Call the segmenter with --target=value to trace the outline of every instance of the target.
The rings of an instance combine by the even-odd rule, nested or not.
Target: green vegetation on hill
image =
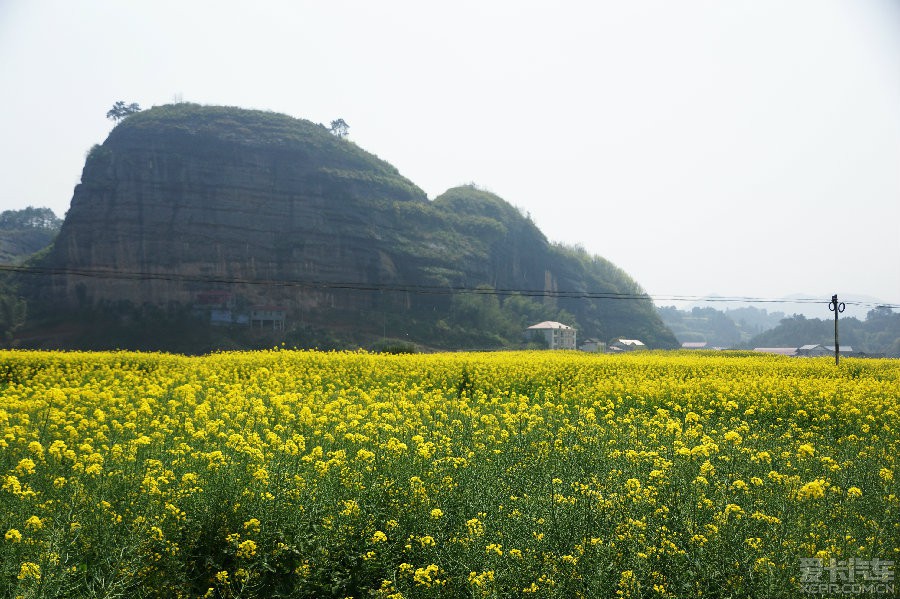
[[[204,145],[214,145],[225,141],[237,146],[277,148],[281,152],[294,150],[299,153],[294,159],[315,155],[315,160],[326,164],[330,163],[342,166],[322,169],[322,174],[335,179],[350,179],[362,184],[373,185],[405,183],[406,191],[410,196],[424,199],[425,194],[411,182],[402,178],[395,167],[364,150],[348,139],[335,136],[323,125],[273,112],[222,106],[201,106],[190,102],[161,106],[130,115],[114,128],[109,137],[108,144],[146,143],[148,138],[172,138],[173,134],[186,134],[196,140],[198,150]]]
[[[8,210],[0,213],[0,263],[7,264],[19,264],[33,254],[50,245],[57,234],[63,221],[56,216],[50,208],[36,208],[30,206],[20,210]]]
[[[422,284],[468,290],[420,303],[422,311],[411,316],[424,320],[420,338],[429,339],[437,346],[491,348],[521,346],[524,328],[539,321],[554,320],[576,327],[582,339],[593,337],[607,340],[620,336],[639,337],[654,347],[675,347],[675,339],[658,318],[650,301],[643,299],[590,299],[582,297],[557,297],[543,292],[563,291],[567,293],[645,295],[643,289],[623,271],[605,259],[591,255],[581,248],[550,243],[532,220],[500,197],[470,184],[450,189],[429,204],[407,203],[394,207],[404,215],[404,222],[420,222],[394,239],[397,248],[408,255],[399,262],[418,263],[416,280]],[[546,289],[547,273],[552,273],[552,289]]]
[[[7,347],[12,343],[15,332],[25,324],[27,315],[27,304],[25,299],[20,296],[16,287],[10,284],[7,277],[3,274],[0,278],[0,347]]]
[[[0,213],[0,265],[20,265],[33,255],[49,246],[59,231],[62,221],[48,208],[29,207],[19,210],[8,210]],[[0,273],[0,346],[6,346],[12,342],[14,333],[25,324],[27,315],[27,303],[19,288],[7,273]]]
[[[575,315],[581,339],[592,338],[609,341],[619,337],[636,338],[653,348],[677,348],[677,339],[660,319],[651,300],[636,298],[647,294],[642,287],[621,269],[604,258],[590,254],[580,247],[554,244],[551,249],[551,261],[555,271],[559,272],[557,288],[565,291],[605,296],[597,299],[585,299],[577,297],[562,297],[556,300],[557,305]]]

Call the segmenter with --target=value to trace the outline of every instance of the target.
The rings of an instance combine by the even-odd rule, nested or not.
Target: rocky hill
[[[641,294],[641,289],[630,277],[603,259],[548,242],[533,222],[501,198],[473,187],[454,188],[432,201],[392,166],[320,125],[278,114],[232,108],[181,104],[158,107],[127,117],[90,153],[58,238],[40,266],[55,271],[33,294],[53,306],[120,314],[122,307],[154,306],[160,310],[189,309],[202,318],[222,318],[239,327],[248,313],[263,306],[284,311],[285,334],[311,329],[331,331],[335,338],[400,338],[436,347],[497,346],[518,341],[522,325],[534,318],[567,319],[578,325],[580,337],[638,336],[657,348],[675,346],[675,339],[659,319],[650,301],[545,296],[554,291]]]

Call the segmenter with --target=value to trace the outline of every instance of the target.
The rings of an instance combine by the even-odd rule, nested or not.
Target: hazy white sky
[[[146,108],[174,100],[268,109],[326,124],[339,116],[349,122],[351,140],[394,165],[433,198],[452,186],[474,181],[529,213],[551,240],[578,243],[627,270],[650,294],[777,297],[797,292],[816,297],[867,295],[900,305],[900,0],[597,1],[583,2],[482,1],[295,1],[275,2],[0,0],[0,209],[47,205],[61,215],[67,210],[88,148],[104,140],[112,126],[104,114],[119,98]]]

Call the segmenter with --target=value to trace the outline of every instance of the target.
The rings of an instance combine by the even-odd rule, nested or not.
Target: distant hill
[[[841,318],[839,322],[840,343],[842,347],[851,346],[854,351],[872,354],[883,354],[893,357],[900,357],[900,313],[896,313],[886,306],[870,310],[864,320],[853,318]],[[754,337],[743,345],[747,348],[760,347],[798,347],[808,344],[834,345],[834,319],[808,319],[800,314],[789,318],[783,319],[779,326]]]
[[[54,272],[53,276],[23,278],[29,297],[45,320],[31,327],[33,343],[60,343],[41,335],[40,328],[75,326],[81,333],[62,344],[194,351],[270,343],[255,336],[246,323],[261,313],[260,327],[285,328],[276,336],[291,344],[343,347],[396,341],[440,348],[484,348],[520,345],[524,326],[548,318],[576,325],[581,338],[637,337],[652,347],[674,347],[677,343],[648,299],[585,299],[577,293],[643,295],[643,290],[631,277],[607,261],[575,248],[550,243],[536,225],[503,199],[471,185],[452,189],[432,201],[394,167],[320,125],[274,113],[233,108],[181,104],[158,107],[126,117],[89,155],[58,238],[49,253],[36,265]]]
[[[681,310],[671,306],[658,308],[663,321],[673,332],[679,343],[692,342],[705,342],[711,348],[751,349],[755,347],[798,347],[809,344],[834,345],[834,319],[808,318],[799,313],[786,318],[783,312],[770,313],[765,308],[745,307],[722,311],[709,307],[695,306],[689,310]],[[889,307],[879,307],[869,310],[864,320],[842,315],[840,322],[840,341],[843,346],[851,346],[856,351],[900,357],[900,314],[894,313]]]
[[[679,309],[673,306],[660,307],[659,312],[663,321],[673,332],[680,343],[691,342],[705,342],[711,347],[729,348],[737,346],[764,332],[777,326],[785,317],[784,312],[773,312],[751,306],[722,310],[697,305],[687,310]]]
[[[695,307],[690,310],[679,310],[674,307],[660,307],[658,311],[663,321],[672,331],[680,343],[691,342],[705,342],[710,347],[730,348],[740,344],[742,340],[749,339],[749,335],[744,334],[734,321],[724,313],[712,308],[703,308]]]
[[[49,246],[58,233],[63,221],[59,218],[48,208],[29,207],[19,210],[8,210],[0,213],[0,263],[7,264],[18,264],[37,252]]]
[[[728,313],[747,308],[766,311],[769,316],[780,314],[779,318],[789,317],[799,313],[808,318],[827,318],[828,309],[831,293],[817,298],[816,294],[803,293],[794,293],[773,299],[769,299],[762,303],[753,300],[743,301],[730,301],[726,303],[713,299],[709,301],[700,300],[687,305],[688,310],[697,307],[704,308],[711,307]],[[868,311],[874,306],[885,303],[882,299],[864,295],[839,293],[840,299],[846,303],[846,316],[864,319]],[[766,329],[771,322],[772,318],[765,318],[763,322],[756,322]],[[732,318],[737,322],[742,316],[731,314]],[[749,316],[751,320],[756,320],[757,314]],[[714,298],[719,297],[713,294],[708,297]],[[778,325],[776,320],[772,326]]]

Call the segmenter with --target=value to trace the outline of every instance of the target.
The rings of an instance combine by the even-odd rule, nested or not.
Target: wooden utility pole
[[[834,294],[829,305],[829,310],[834,311],[834,336],[835,358],[835,364],[839,366],[839,346],[838,323],[838,315],[843,312],[845,308],[845,304],[842,302],[839,303],[837,294]]]

